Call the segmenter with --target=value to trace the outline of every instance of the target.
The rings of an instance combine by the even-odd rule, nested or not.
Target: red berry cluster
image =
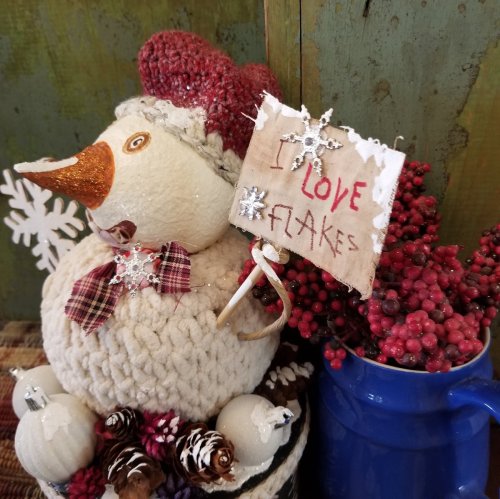
[[[461,365],[479,353],[484,346],[478,337],[482,326],[489,325],[489,319],[485,322],[485,309],[479,299],[479,293],[472,299],[468,298],[470,286],[462,287],[467,272],[457,258],[459,248],[455,246],[440,246],[432,248],[424,243],[408,242],[392,250],[384,252],[379,263],[372,296],[366,303],[366,315],[371,335],[384,358],[395,360],[397,364],[407,367],[422,367],[431,372],[448,370],[454,365]],[[474,312],[463,307],[464,297],[476,306]],[[500,302],[500,295],[495,298]]]
[[[466,309],[470,312],[478,313],[484,311],[481,321],[481,326],[486,327],[490,326],[493,319],[496,315],[499,306],[500,286],[500,223],[497,226],[483,232],[482,236],[479,241],[480,245],[479,249],[475,250],[470,258],[466,260],[466,269],[464,277],[459,286],[459,296]]]
[[[105,492],[106,488],[105,485],[106,481],[100,467],[94,464],[92,464],[85,468],[80,469],[73,474],[68,484],[67,495],[70,499],[93,499],[97,497],[101,497]]]
[[[482,327],[490,326],[500,304],[500,224],[482,234],[479,248],[463,266],[458,259],[459,246],[431,246],[436,242],[440,217],[436,210],[436,198],[424,195],[423,177],[430,169],[430,165],[417,162],[406,162],[401,176],[383,252],[377,269],[371,298],[363,302],[356,291],[351,292],[328,273],[317,268],[309,261],[294,255],[287,265],[272,264],[287,290],[293,307],[288,326],[298,330],[302,336],[316,342],[324,338],[328,339],[323,353],[333,369],[339,369],[346,355],[345,344],[354,349],[357,355],[408,368],[445,372],[470,360],[483,349],[480,333]],[[266,278],[261,278],[253,290],[254,297],[260,300],[268,312],[280,313],[284,306]],[[240,284],[248,276],[255,264],[250,258],[245,263],[240,279]]]
[[[385,244],[389,246],[408,240],[421,240],[428,244],[438,240],[437,233],[441,217],[437,211],[437,200],[432,196],[422,195],[425,190],[424,181],[424,175],[432,169],[428,163],[413,162],[405,162],[404,167],[400,176],[389,224]]]

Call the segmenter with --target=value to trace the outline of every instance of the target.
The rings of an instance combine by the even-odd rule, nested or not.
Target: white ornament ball
[[[51,396],[46,405],[35,410],[31,408],[22,417],[17,428],[15,438],[15,448],[17,456],[24,469],[37,479],[54,483],[64,483],[79,469],[88,465],[94,456],[96,438],[94,427],[97,417],[74,396],[67,394],[56,394]]]
[[[258,395],[250,394],[239,396],[233,399],[223,408],[218,417],[216,425],[216,430],[223,434],[234,446],[234,456],[242,466],[257,466],[263,464],[273,457],[278,448],[284,443],[285,437],[284,425],[288,424],[293,416],[289,409],[275,406],[268,400]]]
[[[61,393],[65,393],[65,391],[56,377],[52,368],[50,365],[42,365],[26,370],[19,368],[12,369],[11,373],[17,381],[13,389],[12,400],[13,409],[19,420],[28,409],[28,407],[24,398],[28,386],[37,386],[42,388],[46,395],[51,395]]]

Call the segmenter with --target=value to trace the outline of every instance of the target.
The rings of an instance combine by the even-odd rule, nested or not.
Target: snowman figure
[[[268,321],[264,312],[245,298],[234,317],[219,329],[215,319],[237,289],[238,272],[247,254],[248,240],[228,224],[228,214],[241,164],[254,124],[247,116],[255,116],[265,90],[279,96],[278,84],[267,68],[261,65],[236,66],[231,59],[194,34],[174,31],[158,33],[145,43],[139,54],[139,69],[145,95],[121,103],[116,110],[116,119],[89,147],[69,158],[58,161],[45,159],[16,165],[16,170],[38,185],[74,198],[86,206],[93,233],[65,256],[44,284],[41,314],[45,353],[63,387],[101,415],[124,406],[155,412],[172,409],[183,418],[202,421],[217,414],[228,401],[243,393],[250,393],[260,381],[274,356],[279,340],[276,334],[254,341],[241,341],[237,335],[249,327],[262,328]]]

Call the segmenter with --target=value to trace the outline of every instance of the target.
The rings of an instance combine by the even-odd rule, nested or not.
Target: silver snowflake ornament
[[[254,186],[249,189],[243,186],[243,195],[240,201],[240,210],[239,215],[247,217],[251,222],[255,218],[262,219],[261,210],[266,207],[266,204],[261,201],[266,196],[266,191],[259,191],[258,187]]]
[[[117,284],[124,283],[133,298],[136,294],[138,289],[144,284],[160,284],[160,279],[155,273],[151,272],[153,262],[161,256],[159,253],[146,253],[142,251],[141,243],[136,243],[128,256],[120,254],[115,256],[114,261],[119,265],[125,266],[121,272],[117,271],[116,275],[109,281],[109,284]]]
[[[301,135],[297,133],[291,133],[283,135],[283,139],[288,142],[294,143],[298,142],[302,144],[302,150],[294,159],[292,165],[291,170],[297,170],[304,162],[306,155],[313,157],[312,166],[318,175],[322,177],[322,161],[320,157],[323,153],[325,149],[332,150],[341,148],[344,145],[334,138],[326,137],[322,130],[326,125],[327,127],[334,109],[327,110],[321,117],[318,124],[310,125],[311,117],[306,107],[302,104],[301,111],[302,121],[305,127],[305,131]]]

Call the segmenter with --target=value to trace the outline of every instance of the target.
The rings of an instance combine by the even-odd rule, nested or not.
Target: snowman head
[[[176,31],[158,33],[148,40],[139,53],[139,70],[145,95],[128,100],[117,107],[115,121],[101,134],[93,144],[74,156],[62,161],[43,160],[16,165],[16,169],[26,177],[41,186],[73,197],[87,207],[92,229],[110,243],[117,246],[140,243],[145,247],[156,249],[166,242],[176,241],[191,252],[200,251],[215,242],[228,228],[228,214],[242,161],[252,133],[253,121],[265,90],[279,96],[279,89],[275,79],[266,66],[251,64],[240,68],[226,55],[195,34]]]
[[[233,185],[237,178],[242,160],[230,149],[223,151],[221,137],[217,134],[204,135],[204,124],[207,116],[202,108],[178,108],[168,101],[149,96],[132,99],[121,104],[116,110],[117,119],[99,137],[95,143],[106,143],[113,153],[114,171],[113,183],[103,203],[89,212],[90,226],[99,234],[111,243],[127,244],[139,242],[145,247],[158,248],[167,241],[176,241],[190,252],[200,251],[218,240],[228,228],[228,214],[234,191]]]

